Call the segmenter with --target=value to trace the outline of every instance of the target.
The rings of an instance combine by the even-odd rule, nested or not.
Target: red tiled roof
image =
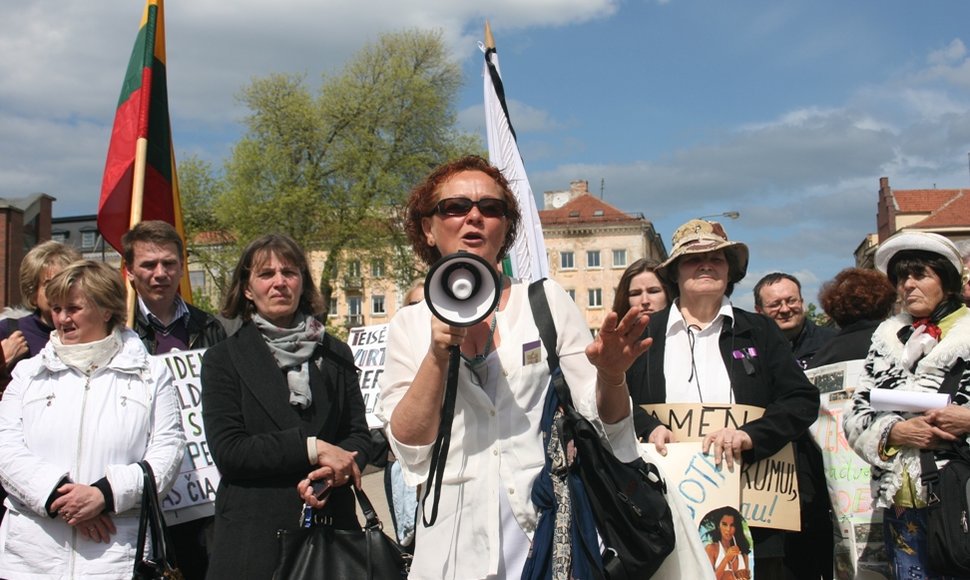
[[[605,202],[589,194],[583,194],[571,200],[560,208],[539,211],[540,222],[544,225],[575,223],[632,222],[643,220],[642,216],[628,214]]]
[[[898,207],[898,211],[902,213],[924,213],[933,212],[940,208],[955,196],[963,191],[959,189],[922,189],[918,190],[893,190],[892,194]]]
[[[951,193],[950,197],[934,209],[928,211],[933,212],[926,218],[910,227],[918,228],[932,228],[960,226],[970,226],[970,191],[958,190],[943,190]]]

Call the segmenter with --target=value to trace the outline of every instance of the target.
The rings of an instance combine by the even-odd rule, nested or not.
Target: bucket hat
[[[656,270],[657,274],[672,284],[675,279],[668,275],[669,268],[675,264],[679,258],[685,255],[705,253],[723,250],[731,266],[730,271],[730,282],[736,283],[745,277],[749,258],[749,251],[747,246],[740,242],[729,240],[724,229],[718,222],[695,219],[687,222],[679,227],[674,233],[672,239],[672,250],[670,255]]]

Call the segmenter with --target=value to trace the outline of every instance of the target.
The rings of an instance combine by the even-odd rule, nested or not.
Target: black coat
[[[307,451],[307,437],[313,436],[351,451],[359,451],[355,461],[362,470],[368,461],[369,436],[364,405],[349,346],[328,336],[314,354],[309,365],[312,403],[304,412],[290,405],[287,384],[260,332],[249,322],[234,335],[206,351],[202,367],[203,418],[210,451],[222,477],[216,496],[215,534],[208,574],[209,579],[235,578],[270,579],[278,559],[277,529],[298,529],[302,501],[297,492],[296,484],[312,470]],[[356,527],[355,501],[349,486],[333,490],[327,508],[338,527]]]
[[[719,338],[719,347],[730,381],[735,403],[765,407],[764,416],[741,427],[752,439],[753,449],[741,453],[744,463],[752,463],[771,456],[787,444],[807,435],[807,430],[817,418],[819,407],[819,392],[806,377],[793,356],[790,343],[782,334],[773,320],[763,316],[733,308],[734,322],[726,319]],[[653,338],[653,345],[627,370],[627,381],[634,404],[634,417],[637,434],[645,440],[660,423],[655,417],[646,414],[638,405],[666,403],[666,384],[664,369],[665,336],[670,312],[668,308],[652,316],[645,334]],[[784,549],[782,532],[765,528],[753,528],[757,557],[781,557]],[[753,347],[758,355],[746,359],[735,358],[734,352],[747,352]]]

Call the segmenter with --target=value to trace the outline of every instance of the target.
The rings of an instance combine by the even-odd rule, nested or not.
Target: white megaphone
[[[485,259],[463,250],[440,258],[431,268],[425,280],[424,288],[426,300],[432,312],[436,317],[452,326],[467,327],[485,320],[495,309],[500,297],[500,277]]]

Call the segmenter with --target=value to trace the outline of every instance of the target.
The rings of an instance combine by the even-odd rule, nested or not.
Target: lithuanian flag
[[[143,220],[162,220],[174,225],[184,240],[184,234],[171,133],[167,93],[163,0],[147,0],[140,27],[129,62],[117,108],[103,179],[98,214],[98,227],[105,240],[121,252],[121,236],[132,226]]]

